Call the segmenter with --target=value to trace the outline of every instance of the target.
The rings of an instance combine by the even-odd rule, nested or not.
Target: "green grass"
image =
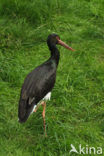
[[[40,1],[42,0],[29,1],[27,0],[22,1],[18,0],[4,0],[0,2],[0,156],[54,156],[63,156],[76,155],[69,153],[70,149],[70,144],[76,145],[77,149],[80,143],[83,146],[89,145],[90,146],[97,147],[101,146],[104,153],[104,41],[104,0],[69,0],[49,0]],[[53,32],[57,33],[61,39],[70,45],[70,46],[77,51],[72,52],[58,46],[61,55],[60,62],[58,67],[56,83],[52,93],[51,101],[47,102],[46,116],[47,132],[48,137],[46,139],[43,134],[42,108],[40,107],[36,113],[32,114],[25,124],[18,124],[18,103],[22,84],[26,75],[33,69],[49,58],[50,54],[46,44],[46,40],[48,35]]]

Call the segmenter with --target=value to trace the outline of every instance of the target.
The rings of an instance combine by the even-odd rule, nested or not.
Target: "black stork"
[[[22,123],[26,121],[31,113],[34,112],[36,112],[39,106],[42,105],[43,107],[42,118],[43,116],[44,130],[45,134],[46,134],[45,117],[46,100],[50,100],[52,88],[53,88],[55,83],[56,77],[57,66],[58,66],[60,55],[59,51],[56,46],[56,44],[58,44],[70,50],[74,51],[74,50],[62,41],[61,41],[59,36],[55,34],[50,34],[47,39],[47,44],[51,53],[51,55],[49,59],[45,62],[39,66],[35,68],[32,72],[29,73],[25,79],[22,87],[21,92],[19,103],[18,112],[19,122]]]

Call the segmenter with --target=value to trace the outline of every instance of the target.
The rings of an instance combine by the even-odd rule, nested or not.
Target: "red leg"
[[[38,109],[41,104],[42,106],[42,103],[38,104],[38,105],[33,112],[35,113]]]
[[[43,101],[42,103],[43,109],[42,115],[43,119],[43,123],[45,136],[47,136],[46,131],[46,127],[45,118],[45,114],[46,102]]]
[[[45,136],[47,136],[46,131],[45,116],[45,113],[46,103],[47,102],[43,101],[35,108],[34,112],[36,112],[40,105],[44,106],[43,107],[42,118],[43,116],[43,123]]]

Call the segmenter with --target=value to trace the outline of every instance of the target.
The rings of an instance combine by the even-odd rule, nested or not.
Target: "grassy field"
[[[71,148],[69,144],[73,144],[78,149],[80,143],[85,148],[87,144],[90,147],[102,147],[104,153],[104,0],[53,0],[23,0],[25,1],[17,0],[0,0],[0,156],[62,156],[77,155],[79,154],[69,153]],[[41,106],[36,113],[32,114],[25,124],[18,124],[18,103],[22,84],[26,75],[33,69],[49,58],[50,54],[46,44],[47,36],[53,32],[57,33],[61,39],[71,46],[71,47],[77,51],[73,52],[67,50],[62,47],[58,47],[61,55],[60,62],[58,67],[56,83],[52,93],[51,101],[47,102],[46,116],[47,134],[47,139],[43,134],[43,122],[41,114],[42,110]]]

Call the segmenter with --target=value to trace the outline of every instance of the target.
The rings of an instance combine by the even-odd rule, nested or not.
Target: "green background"
[[[70,144],[72,144],[78,149],[80,143],[85,148],[87,144],[90,147],[102,147],[104,150],[104,0],[0,0],[0,156],[63,156],[76,155],[68,152],[71,150]],[[60,51],[60,62],[58,67],[56,83],[52,93],[51,101],[47,102],[46,114],[47,138],[44,136],[43,132],[42,107],[35,113],[31,115],[27,122],[24,124],[18,124],[18,104],[21,87],[25,77],[29,72],[49,58],[50,54],[46,42],[47,36],[53,32],[57,33],[63,41],[64,41],[77,51],[73,52],[59,46],[58,47]]]

